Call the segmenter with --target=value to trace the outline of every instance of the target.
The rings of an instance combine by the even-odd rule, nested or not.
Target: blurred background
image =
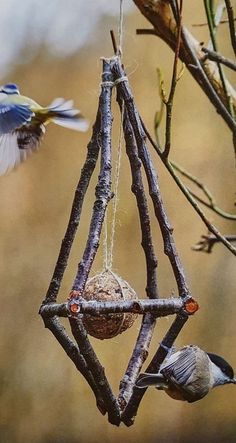
[[[93,395],[85,381],[78,373],[50,332],[44,328],[38,310],[47,290],[67,223],[75,189],[86,154],[86,147],[92,131],[82,134],[52,125],[48,129],[40,150],[16,170],[0,179],[1,214],[0,219],[0,252],[1,310],[0,335],[1,368],[0,443],[43,443],[144,442],[236,442],[236,390],[233,385],[216,389],[206,398],[194,404],[183,404],[169,398],[163,393],[149,389],[142,402],[134,426],[115,428],[98,412]],[[96,113],[101,71],[101,56],[110,57],[113,53],[109,33],[110,28],[117,31],[119,2],[70,0],[37,1],[33,0],[1,0],[0,39],[1,46],[0,69],[1,83],[14,82],[18,84],[22,93],[33,98],[42,105],[47,105],[56,97],[73,98],[76,105],[90,121],[92,126]],[[190,250],[206,230],[201,221],[179,191],[152,150],[152,157],[159,174],[162,193],[169,217],[174,229],[174,235],[193,295],[200,303],[200,310],[187,324],[176,342],[177,347],[194,342],[204,349],[224,356],[236,369],[235,280],[235,259],[222,245],[216,245],[211,255]],[[235,194],[235,165],[230,132],[186,70],[177,88],[173,116],[173,142],[171,158],[200,178],[212,191],[221,207],[233,213]],[[170,82],[173,54],[165,44],[153,36],[136,36],[136,28],[150,27],[131,0],[125,0],[123,59],[136,102],[147,126],[152,133],[154,114],[160,107],[156,69],[161,67],[167,90]],[[131,181],[127,158],[123,149],[115,241],[113,270],[129,282],[141,298],[145,296],[145,264],[140,241],[140,232],[135,201],[130,189]],[[91,339],[116,393],[138,333],[140,318],[129,331],[107,342]],[[85,200],[80,226],[60,293],[60,301],[66,301],[86,242],[97,177],[97,169]],[[164,255],[159,229],[150,206],[155,245],[159,260],[158,277],[161,297],[176,294],[176,287],[168,262]],[[208,42],[207,26],[193,28],[193,24],[206,22],[202,1],[186,2],[183,22],[200,41]],[[159,320],[150,350],[149,361],[172,321],[172,317]],[[231,58],[228,25],[221,25],[219,32],[220,51]],[[206,214],[222,233],[233,233],[236,227],[206,210]],[[115,162],[118,143],[119,114],[114,100],[113,152]],[[102,270],[104,253],[102,241],[91,275]],[[164,141],[164,123],[159,137]]]

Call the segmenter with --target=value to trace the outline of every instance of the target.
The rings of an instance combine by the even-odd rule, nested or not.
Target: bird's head
[[[215,354],[209,353],[207,353],[210,360],[212,364],[212,371],[214,379],[214,386],[222,385],[232,383],[232,384],[236,384],[236,379],[234,376],[234,371],[230,364],[223,358]]]
[[[0,87],[0,92],[3,93],[8,94],[6,95],[16,94],[20,94],[19,89],[17,85],[13,83],[9,83],[5,85]]]

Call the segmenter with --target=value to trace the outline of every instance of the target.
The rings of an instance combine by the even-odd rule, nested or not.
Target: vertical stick
[[[78,270],[73,285],[73,291],[80,293],[83,291],[86,282],[98,248],[100,239],[101,231],[106,209],[111,196],[111,135],[112,119],[111,108],[112,86],[113,86],[110,62],[104,59],[103,62],[103,82],[101,86],[102,90],[100,103],[101,109],[101,125],[100,129],[101,143],[101,161],[99,179],[96,188],[96,200],[93,209],[88,238],[83,256],[78,266]]]
[[[103,67],[101,99],[100,103],[101,119],[100,136],[101,134],[101,161],[99,178],[96,188],[96,200],[93,207],[93,212],[91,220],[88,238],[82,259],[78,266],[78,270],[74,282],[71,294],[71,306],[83,291],[99,245],[100,235],[107,205],[111,197],[111,133],[112,125],[111,102],[113,82],[113,76],[111,72],[111,61],[103,59]],[[72,333],[74,337],[90,371],[101,394],[105,407],[108,412],[108,418],[111,424],[119,425],[120,421],[120,413],[118,404],[105,375],[104,369],[100,363],[91,345],[82,321],[82,315],[77,318],[70,317],[69,319]]]
[[[132,176],[132,191],[136,198],[142,235],[142,239],[141,243],[145,254],[147,277],[147,283],[146,290],[148,298],[158,298],[157,275],[156,276],[157,262],[151,232],[151,226],[147,201],[142,180],[141,165],[134,136],[127,111],[125,109],[123,117],[123,127],[126,145],[127,154],[129,158]],[[147,313],[143,318],[142,324],[140,330],[133,352],[124,376],[120,384],[119,402],[122,409],[124,409],[132,394],[133,387],[141,368],[147,357],[150,343],[156,323],[156,319],[151,313]],[[117,100],[122,111],[122,100],[117,93]]]

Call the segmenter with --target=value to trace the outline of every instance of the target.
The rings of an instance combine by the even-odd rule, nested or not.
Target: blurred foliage
[[[1,178],[0,195],[2,208],[0,222],[1,236],[0,240],[1,320],[0,326],[1,346],[1,368],[0,441],[4,443],[41,443],[144,442],[235,442],[235,424],[236,390],[232,385],[216,389],[205,399],[195,404],[181,404],[154,390],[149,389],[142,403],[134,427],[113,428],[97,411],[92,393],[50,333],[45,329],[37,312],[48,286],[67,221],[75,188],[85,156],[86,146],[91,134],[80,134],[55,126],[50,126],[40,151],[13,173]],[[175,345],[179,346],[194,342],[204,349],[221,354],[236,368],[235,341],[235,271],[234,258],[223,246],[217,245],[211,255],[193,252],[190,248],[206,229],[173,183],[153,151],[152,156],[160,176],[161,189],[193,295],[199,302],[201,310],[188,323]],[[175,100],[173,126],[173,144],[171,157],[198,176],[214,193],[225,210],[233,211],[234,162],[230,133],[211,105],[186,71],[178,84]],[[18,83],[23,93],[46,105],[56,96],[75,99],[75,103],[92,123],[95,117],[100,79],[100,57],[113,55],[108,30],[117,25],[114,18],[104,18],[99,29],[91,29],[91,34],[97,33],[96,43],[90,44],[88,40],[78,54],[65,59],[57,59],[47,54],[45,46],[29,61],[16,67],[5,80]],[[125,32],[124,61],[137,104],[148,127],[152,130],[155,113],[160,106],[155,69],[160,66],[167,86],[170,80],[173,55],[165,45],[153,36],[136,37],[135,30],[147,24],[136,10],[125,18]],[[122,161],[119,202],[114,255],[114,270],[131,284],[142,298],[145,294],[145,264],[140,242],[140,232],[134,198],[130,191],[131,182],[127,160],[124,153]],[[126,367],[139,327],[139,319],[130,330],[117,338],[102,342],[91,339],[112,383],[116,388]],[[86,239],[94,194],[95,176],[88,193],[82,216],[81,224],[60,294],[61,302],[67,298]],[[158,226],[151,210],[155,243],[159,259],[158,275],[161,297],[168,296],[176,290],[167,259],[164,255]],[[191,27],[191,23],[204,21],[201,2],[191,2],[186,8],[184,20]],[[160,319],[149,353],[152,355],[172,319]],[[206,212],[223,233],[233,232],[233,225],[218,218],[206,209]],[[227,25],[220,28],[220,42],[226,56],[229,43]],[[119,114],[114,104],[114,151],[118,143]],[[208,39],[206,27],[189,28],[204,42]],[[101,246],[93,268],[94,273],[102,269],[103,252]]]

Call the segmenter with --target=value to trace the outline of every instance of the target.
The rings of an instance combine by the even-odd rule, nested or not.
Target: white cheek
[[[220,369],[220,368],[210,361],[211,365],[212,381],[212,385],[213,387],[218,385],[222,385],[228,382],[229,380],[229,378],[225,375],[224,374]]]

